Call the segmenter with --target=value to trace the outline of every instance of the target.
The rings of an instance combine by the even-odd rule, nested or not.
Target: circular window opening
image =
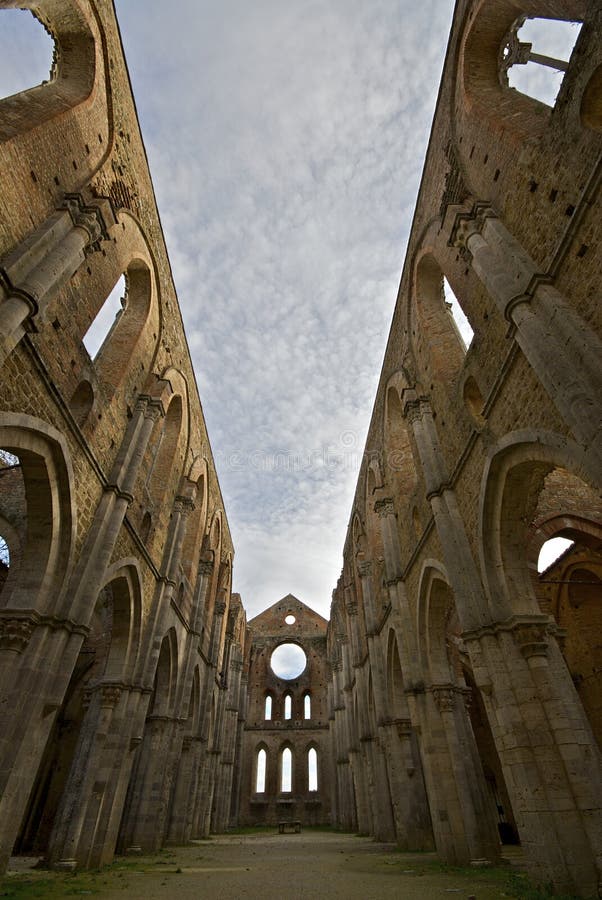
[[[305,670],[307,659],[305,652],[297,644],[285,643],[278,646],[271,655],[270,664],[273,671],[277,677],[286,680],[290,680],[296,678]]]
[[[290,614],[285,617],[285,622],[287,625],[291,625],[295,623],[296,622],[296,618],[294,615]]]

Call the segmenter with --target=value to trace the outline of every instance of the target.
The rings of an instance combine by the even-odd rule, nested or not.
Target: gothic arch
[[[443,385],[448,394],[457,381],[463,368],[466,351],[465,345],[445,295],[444,279],[452,277],[437,252],[429,234],[415,259],[413,271],[410,312],[410,341],[417,367],[419,380],[426,385]]]
[[[170,628],[162,639],[154,679],[153,692],[148,715],[159,716],[173,715],[177,693],[177,688],[179,671],[178,644],[175,628]]]
[[[418,486],[418,469],[415,461],[410,432],[403,408],[403,395],[405,390],[411,387],[405,372],[399,370],[390,377],[385,391],[384,432],[383,438],[384,446],[385,479],[392,487],[394,495],[401,506],[408,505]]]
[[[448,654],[446,637],[449,621],[455,610],[454,596],[444,567],[437,560],[427,559],[423,564],[419,582],[417,616],[418,658],[420,674],[427,682],[445,684],[453,681],[453,674]]]
[[[41,420],[24,414],[0,413],[0,447],[17,456],[20,463],[25,498],[26,534],[21,546],[21,565],[10,574],[2,592],[1,603],[3,607],[30,609],[49,614],[56,611],[72,567],[77,517],[74,496],[74,477],[66,441],[54,428]]]
[[[465,31],[460,41],[456,85],[456,107],[465,110],[470,118],[488,120],[497,132],[499,140],[511,142],[516,147],[524,137],[533,140],[547,128],[551,112],[549,107],[513,89],[503,85],[500,74],[500,61],[502,52],[518,16],[582,20],[585,14],[585,3],[579,0],[522,0],[519,8],[513,0],[496,0],[496,3],[482,3],[477,15],[466,23]],[[464,163],[470,172],[472,165],[464,148]]]
[[[111,639],[111,646],[106,664],[105,677],[109,680],[127,681],[133,677],[138,660],[142,630],[142,579],[139,561],[135,557],[118,561],[108,568],[104,578],[103,588],[111,587],[113,610],[113,629]]]
[[[208,502],[208,464],[205,457],[197,456],[193,461],[185,480],[186,485],[190,487],[193,495],[194,510],[190,517],[188,522],[182,555],[182,569],[185,577],[189,584],[193,584],[195,577],[207,522]]]
[[[570,439],[554,433],[528,429],[510,433],[504,437],[490,450],[482,478],[479,515],[481,566],[493,616],[499,620],[518,614],[538,614],[539,610],[528,565],[529,530],[546,477],[557,468],[566,470],[589,486],[585,453]]]
[[[107,403],[118,391],[129,397],[135,384],[146,377],[151,368],[159,342],[160,328],[160,307],[155,264],[144,232],[134,216],[122,208],[117,217],[117,227],[121,226],[121,239],[100,263],[103,268],[103,280],[107,285],[116,286],[122,273],[125,278],[125,306],[119,311],[94,358],[91,367],[95,379],[102,388],[103,398]],[[91,308],[83,325],[84,331],[90,327],[106,303],[105,299]]]
[[[71,171],[72,183],[64,185],[63,190],[76,190],[96,172],[110,150],[113,142],[113,114],[110,88],[108,82],[108,59],[103,27],[96,11],[82,8],[80,0],[47,0],[42,4],[29,0],[5,0],[4,8],[29,8],[55,40],[55,62],[51,79],[48,83],[36,86],[0,101],[0,142],[19,139],[23,135],[29,143],[28,132],[43,127],[50,146],[59,145],[64,130],[65,116],[76,118],[81,140],[77,172]],[[106,132],[98,135],[97,121],[106,122]],[[24,156],[29,156],[28,145],[23,145]],[[89,150],[83,153],[84,142]]]

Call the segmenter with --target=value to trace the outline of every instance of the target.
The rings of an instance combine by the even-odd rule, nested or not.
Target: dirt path
[[[471,869],[447,871],[437,863],[434,854],[400,854],[392,846],[353,836],[322,832],[305,832],[299,835],[258,834],[217,837],[182,848],[169,849],[154,857],[122,858],[101,872],[67,875],[41,870],[24,870],[24,862],[15,860],[10,874],[1,883],[0,896],[61,898],[88,895],[111,900],[138,898],[142,900],[198,900],[203,897],[212,900],[308,900],[316,898],[340,898],[344,900],[407,900],[454,897],[487,900],[516,896],[512,888],[517,877],[508,867],[494,870]]]

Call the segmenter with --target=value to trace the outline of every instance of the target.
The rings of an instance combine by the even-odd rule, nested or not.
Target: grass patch
[[[464,866],[451,866],[436,860],[424,861],[406,858],[396,860],[396,865],[400,866],[405,874],[412,874],[416,876],[442,874],[459,878],[469,879],[472,885],[489,885],[498,887],[504,895],[515,900],[569,900],[579,900],[575,895],[561,894],[555,894],[551,888],[541,888],[533,885],[526,873],[515,870],[508,866],[486,866],[482,867]]]

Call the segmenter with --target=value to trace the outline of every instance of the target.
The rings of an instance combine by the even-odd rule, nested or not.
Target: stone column
[[[217,669],[219,659],[220,647],[224,616],[227,606],[226,600],[222,597],[216,600],[213,617],[209,655],[210,664]]]
[[[229,667],[229,674],[221,742],[222,752],[220,760],[219,775],[216,784],[215,819],[212,830],[219,832],[225,831],[229,824],[237,732],[242,664],[240,649],[238,649],[231,660]]]
[[[486,203],[477,203],[470,212],[457,212],[451,231],[450,243],[461,248],[476,273],[487,289],[498,310],[515,328],[515,339],[539,380],[585,452],[590,473],[599,485],[602,466],[602,368],[602,343],[591,328],[584,322],[571,304],[556,288],[550,275],[540,272],[535,262]]]
[[[355,811],[355,801],[353,791],[353,783],[349,757],[349,747],[345,719],[346,713],[341,685],[342,679],[342,661],[340,657],[333,662],[333,710],[334,724],[333,728],[334,748],[334,759],[336,766],[337,792],[338,826],[346,830],[352,830],[358,826]]]
[[[138,399],[132,418],[129,422],[109,478],[109,483],[105,486],[71,583],[72,589],[63,601],[64,614],[85,622],[91,617],[98,594],[103,584],[105,573],[127,510],[133,499],[133,492],[140,465],[156,422],[166,414],[161,401],[143,395]]]
[[[89,854],[95,842],[95,827],[105,791],[111,791],[111,786],[101,776],[117,778],[114,756],[116,747],[110,748],[112,740],[121,745],[129,743],[129,738],[122,715],[117,714],[117,706],[127,707],[128,693],[115,684],[102,683],[88,691],[86,712],[81,726],[71,768],[56,815],[47,853],[47,862],[54,867],[69,869],[89,864]],[[125,748],[119,745],[118,750],[120,756]],[[86,824],[92,831],[85,834]],[[96,814],[90,816],[92,806]]]
[[[383,703],[379,709],[379,727],[382,743],[386,750],[387,765],[398,845],[403,849],[412,850],[430,849],[433,844],[433,838],[428,801],[425,788],[415,723],[411,719],[409,709],[403,711],[404,718],[393,718],[385,692],[384,654],[375,647],[374,652],[379,675],[383,683]],[[378,517],[383,546],[386,575],[391,605],[395,615],[400,619],[399,633],[402,649],[400,656],[405,687],[414,686],[417,680],[413,669],[416,656],[409,644],[412,626],[410,613],[402,577],[401,551],[393,498],[385,497],[375,502],[374,508]]]
[[[581,896],[595,896],[600,878],[599,842],[602,831],[602,785],[600,752],[554,636],[555,627],[546,616],[524,616],[493,624],[466,634],[465,641],[470,655],[476,682],[481,692],[502,766],[508,791],[530,874],[539,884],[552,884],[557,892]]]
[[[144,736],[138,752],[138,757],[130,788],[130,796],[127,811],[120,835],[120,843],[125,852],[156,852],[161,848],[164,838],[175,762],[174,755],[180,753],[183,738],[181,722],[171,716],[150,714],[146,719]]]
[[[474,561],[462,517],[458,508],[455,492],[451,487],[448,474],[429,402],[425,397],[418,397],[413,390],[405,390],[404,395],[404,412],[411,424],[422,466],[427,495],[434,517],[443,555],[443,560],[454,595],[455,604],[462,627],[469,629],[484,623],[488,618],[486,602],[479,574]]]
[[[25,810],[27,801],[55,716],[61,705],[95,606],[124,516],[132,497],[131,491],[155,421],[163,412],[163,406],[149,397],[141,397],[126,431],[108,483],[105,488],[68,589],[61,598],[42,597],[39,610],[5,609],[0,616],[0,704],[0,861],[0,869],[6,865]]]
[[[108,238],[108,229],[116,222],[108,200],[98,200],[87,206],[80,194],[67,194],[63,208],[56,212],[3,260],[0,269],[0,368],[26,331],[34,329],[36,321],[43,319],[49,302],[78,269],[89,253],[99,248],[100,241]]]
[[[202,695],[197,732],[186,735],[182,744],[182,753],[178,766],[175,791],[167,837],[170,843],[181,844],[189,840],[192,835],[192,825],[194,817],[194,809],[199,788],[199,779],[205,745],[205,741],[201,734],[202,718]],[[186,714],[186,705],[190,699],[195,666],[199,659],[198,644],[200,637],[200,626],[204,613],[214,567],[213,560],[200,559],[193,600],[191,628],[187,635],[185,653],[186,663],[179,694],[178,715],[183,718]]]
[[[372,741],[366,748],[370,754],[374,785],[374,796],[373,819],[375,829],[374,834],[377,839],[385,841],[395,840],[396,835],[387,765],[384,753],[384,736],[380,731],[379,725],[385,718],[385,683],[383,670],[382,650],[377,632],[377,619],[372,584],[372,564],[368,560],[358,564],[358,571],[361,582],[363,600],[367,626],[367,637],[369,664],[372,677],[372,689],[375,725],[378,733],[371,735]],[[367,703],[367,698],[363,698],[363,703]],[[358,673],[356,680],[361,681]]]

